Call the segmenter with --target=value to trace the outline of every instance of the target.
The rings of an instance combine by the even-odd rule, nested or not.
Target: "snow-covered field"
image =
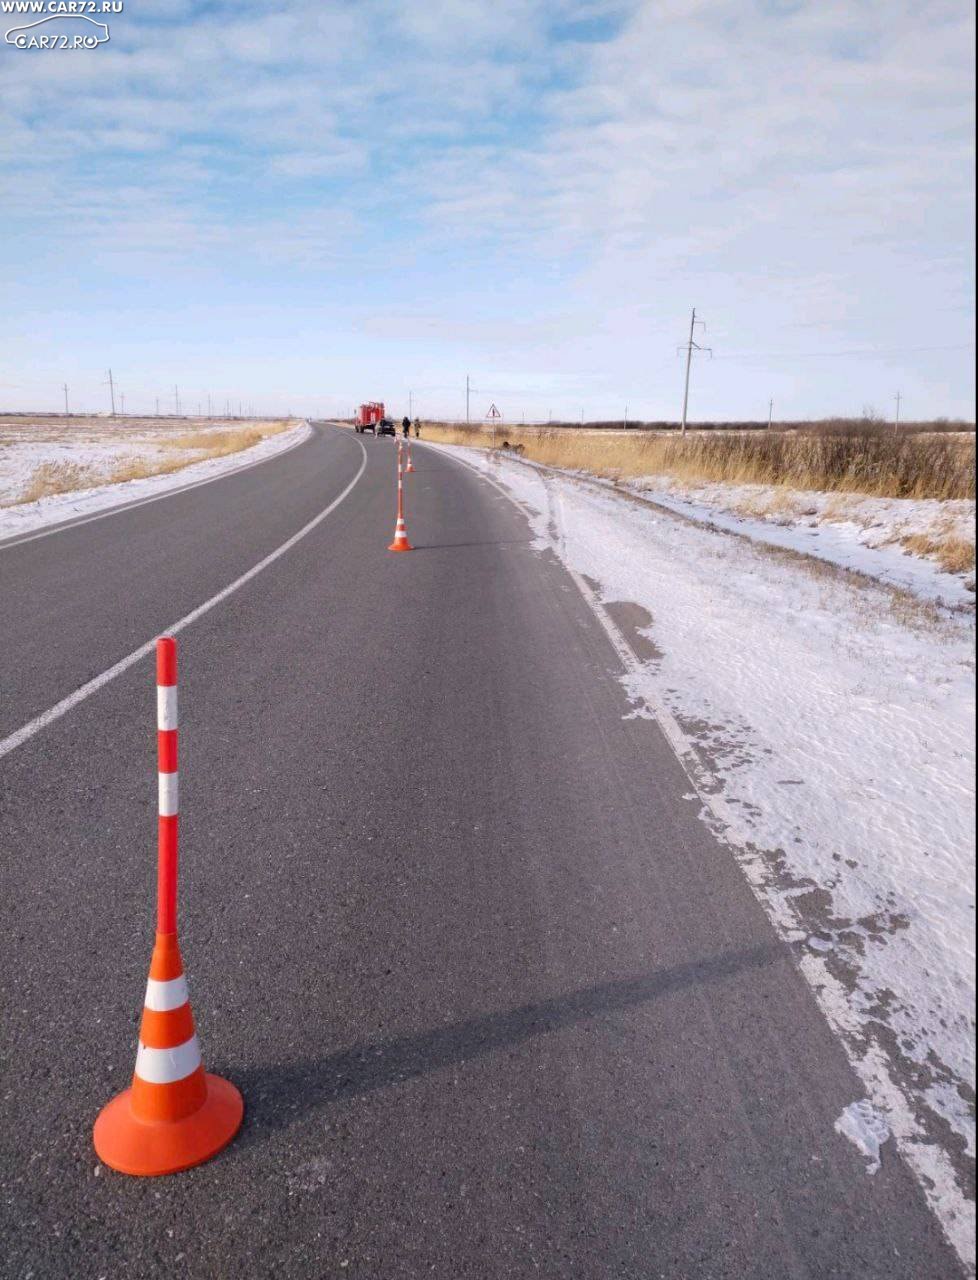
[[[97,419],[68,424],[23,421],[0,423],[0,539],[30,533],[47,525],[92,514],[112,506],[142,500],[178,487],[194,484],[249,465],[294,446],[310,434],[307,422],[277,423],[179,422],[167,429],[154,420],[100,423]],[[77,487],[26,502],[21,500],[41,467],[73,469]],[[239,431],[263,433],[264,438],[249,447],[215,457],[208,457],[209,443]],[[150,472],[158,465],[178,467],[165,473],[124,480],[114,479],[128,470]]]
[[[472,449],[429,444],[488,475],[526,508],[540,543],[563,558],[613,635],[616,601],[644,609],[642,659],[618,637],[634,712],[658,718],[703,802],[703,818],[728,841],[752,886],[801,966],[864,1084],[866,1099],[854,1099],[837,1126],[865,1151],[870,1173],[895,1140],[963,1259],[974,1258],[975,923],[974,838],[974,598],[958,579],[891,546],[874,547],[861,536],[874,522],[855,520],[848,531],[828,521],[779,526],[764,518],[693,510],[690,496],[664,495],[681,516],[609,485]],[[878,499],[874,518],[897,520],[891,504]],[[920,522],[928,513],[906,509],[899,518]],[[826,561],[858,567],[856,575]]]

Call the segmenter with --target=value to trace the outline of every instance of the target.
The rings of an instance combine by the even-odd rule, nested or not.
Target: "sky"
[[[124,11],[105,15],[110,38],[93,49],[32,50],[0,42],[0,409],[61,409],[92,411],[109,408],[108,368],[130,413],[181,408],[234,405],[260,413],[347,414],[359,400],[383,399],[394,414],[464,417],[467,374],[474,420],[495,403],[506,420],[679,418],[691,308],[704,320],[691,378],[690,420],[766,419],[773,399],[775,419],[893,413],[899,392],[902,418],[974,417],[974,6],[965,0],[307,0],[125,0]],[[82,20],[59,19],[39,29],[75,33]],[[0,13],[0,31],[37,19]]]

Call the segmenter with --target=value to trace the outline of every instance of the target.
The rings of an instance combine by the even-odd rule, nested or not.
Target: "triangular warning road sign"
[[[490,406],[486,416],[487,419],[500,419],[502,415],[494,403],[490,405]]]

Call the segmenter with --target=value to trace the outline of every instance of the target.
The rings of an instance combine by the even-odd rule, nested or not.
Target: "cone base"
[[[396,541],[389,545],[387,549],[395,552],[410,551],[414,549],[412,545],[406,540],[399,542]]]
[[[146,1122],[133,1115],[130,1101],[131,1089],[125,1090],[110,1101],[96,1119],[93,1136],[96,1153],[105,1164],[119,1172],[137,1176],[156,1176],[179,1172],[204,1162],[222,1150],[234,1137],[242,1122],[244,1107],[242,1096],[233,1084],[216,1075],[206,1074],[207,1096],[202,1106],[193,1114],[178,1121],[162,1122]]]

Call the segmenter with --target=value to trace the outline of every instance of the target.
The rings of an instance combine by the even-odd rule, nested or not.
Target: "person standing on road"
[[[411,423],[409,418],[406,414],[402,420],[402,433],[405,438],[409,437]]]
[[[420,438],[420,431],[421,425],[419,419],[415,419],[414,424],[414,433],[416,438]]]

